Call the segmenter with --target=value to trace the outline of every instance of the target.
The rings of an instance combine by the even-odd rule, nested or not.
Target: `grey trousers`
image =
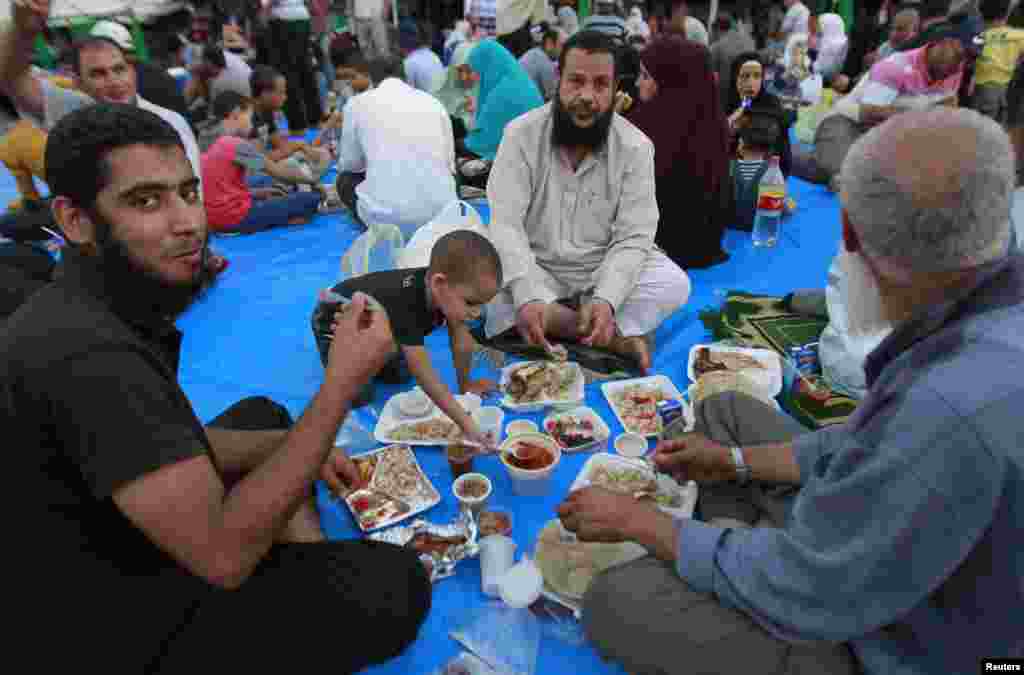
[[[846,155],[853,144],[867,129],[867,128],[841,115],[836,114],[829,117],[822,121],[816,131],[814,141],[815,145],[814,158],[820,172],[829,179],[839,172]]]
[[[1005,122],[1006,112],[1006,86],[994,84],[983,84],[975,86],[971,102],[971,108],[993,119],[1001,124]]]
[[[650,556],[606,571],[593,582],[584,599],[583,624],[587,637],[605,659],[620,662],[631,675],[713,674],[732,675],[749,672],[770,675],[855,675],[861,671],[847,646],[829,643],[791,644],[778,640],[741,612],[722,605],[714,595],[695,591],[677,575],[673,567]],[[729,393],[709,398],[696,408],[697,430],[720,443],[734,445],[783,442],[807,431],[800,424],[750,397]],[[743,488],[730,485],[702,487],[701,508],[705,519],[729,518],[760,526],[782,525],[787,502],[796,490],[790,486],[753,485]]]
[[[845,157],[853,144],[868,128],[840,115],[836,114],[822,120],[815,132],[813,151],[808,152],[795,148],[793,155],[792,173],[805,180],[816,183],[828,183],[834,175],[838,174]]]

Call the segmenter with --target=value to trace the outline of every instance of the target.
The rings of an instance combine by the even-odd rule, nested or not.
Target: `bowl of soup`
[[[538,496],[546,494],[550,490],[551,477],[561,458],[561,449],[556,441],[549,435],[540,433],[525,433],[509,436],[500,447],[499,454],[501,462],[508,473],[515,493],[524,496]]]

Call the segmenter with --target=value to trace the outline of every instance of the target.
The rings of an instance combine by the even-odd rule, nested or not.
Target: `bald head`
[[[900,114],[868,132],[851,147],[841,171],[842,203],[851,225],[867,254],[886,263],[884,267],[912,275],[966,270],[995,260],[1007,254],[1010,230],[1010,208],[1015,176],[1014,157],[1008,137],[995,122],[972,111],[940,107],[931,111]]]

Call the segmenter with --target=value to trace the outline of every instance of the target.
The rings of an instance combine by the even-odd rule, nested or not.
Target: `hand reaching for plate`
[[[354,490],[364,487],[361,483],[360,472],[346,452],[340,449],[335,449],[321,468],[321,477],[335,495],[344,495]]]
[[[475,424],[472,428],[464,432],[463,439],[467,445],[473,446],[481,453],[492,453],[497,451],[496,443],[496,439],[489,434],[482,432]]]

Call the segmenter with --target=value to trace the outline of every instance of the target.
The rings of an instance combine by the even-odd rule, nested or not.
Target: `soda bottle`
[[[772,247],[776,245],[779,233],[786,195],[786,188],[785,179],[779,166],[779,156],[771,156],[769,163],[769,167],[759,183],[755,217],[752,233],[753,244],[758,247]]]

